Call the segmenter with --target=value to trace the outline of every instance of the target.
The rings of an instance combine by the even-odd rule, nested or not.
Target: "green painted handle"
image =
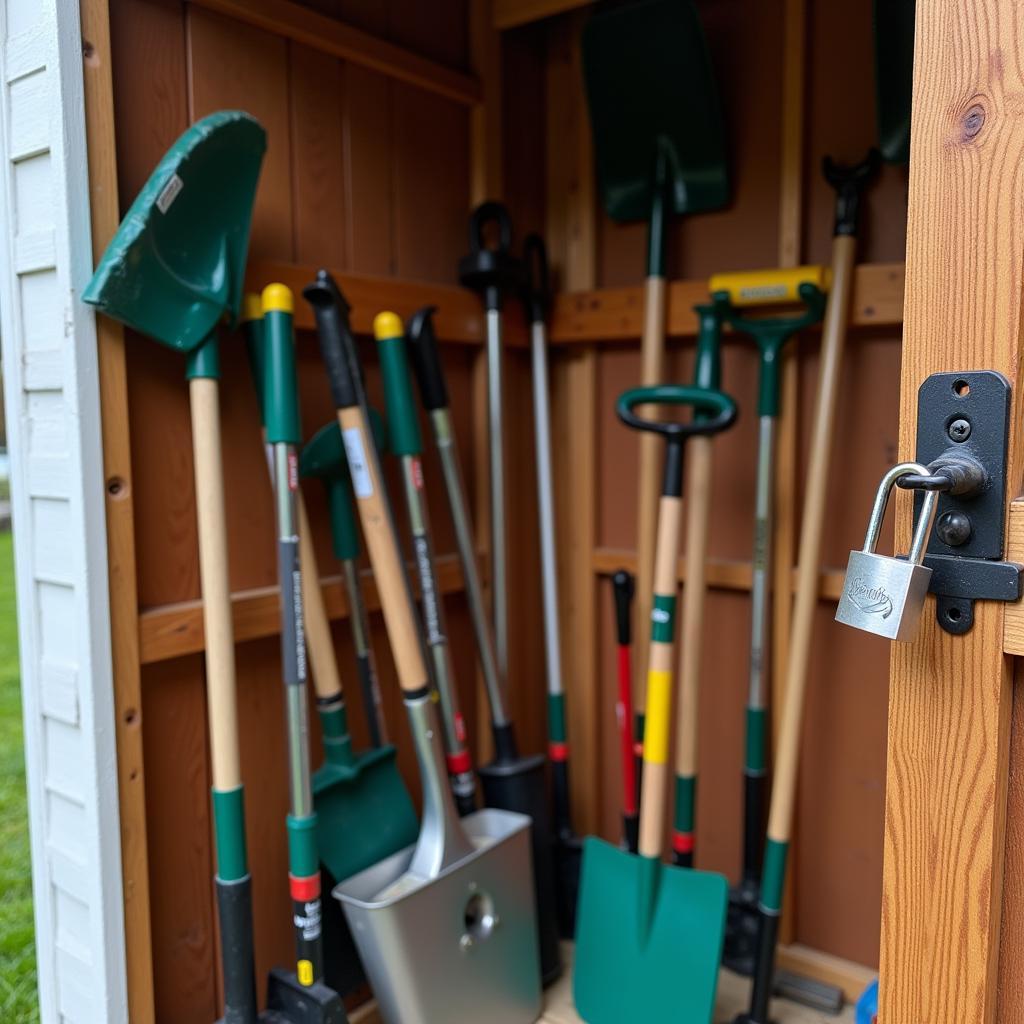
[[[392,450],[399,456],[422,454],[422,441],[413,394],[410,373],[401,321],[394,314],[382,313],[375,320],[375,329],[382,370],[385,400],[388,416],[389,439]]]
[[[696,343],[694,378],[694,386],[702,389],[719,390],[721,382],[721,358],[720,347],[722,324],[721,311],[714,305],[701,304],[694,307],[698,317],[698,333]],[[707,421],[708,413],[697,409],[694,418],[699,421]]]
[[[263,292],[264,322],[264,407],[267,441],[271,443],[299,444],[301,440],[301,428],[298,404],[298,390],[292,318],[292,297],[289,289],[282,285],[269,285]]]
[[[264,333],[262,314],[258,317],[248,318],[243,321],[242,327],[249,366],[257,396],[261,425],[266,426],[266,417],[264,405],[264,376],[265,366]]]
[[[323,480],[327,493],[332,535],[333,552],[338,561],[354,560],[358,558],[360,550],[354,505],[350,481],[345,477],[335,477]]]

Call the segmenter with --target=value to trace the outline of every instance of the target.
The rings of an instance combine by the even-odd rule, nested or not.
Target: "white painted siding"
[[[117,786],[96,343],[93,314],[79,299],[91,268],[80,28],[77,0],[0,0],[0,325],[11,466],[19,625],[41,1016],[44,1023],[113,1024],[127,1020]]]

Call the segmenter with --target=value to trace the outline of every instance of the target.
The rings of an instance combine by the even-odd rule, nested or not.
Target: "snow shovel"
[[[300,457],[300,476],[320,478],[326,492],[332,536],[333,552],[341,565],[344,585],[349,607],[349,617],[370,743],[374,749],[387,745],[387,735],[366,606],[361,588],[358,562],[360,547],[354,504],[341,434],[335,420],[321,427],[303,447]],[[370,412],[373,434],[380,450],[384,447],[385,430],[383,419],[372,407]]]
[[[545,756],[520,756],[513,724],[509,719],[480,581],[472,525],[465,497],[443,371],[432,322],[433,307],[427,307],[414,314],[407,327],[407,339],[423,405],[429,413],[442,466],[464,577],[467,597],[490,709],[495,759],[479,769],[486,806],[527,814],[532,819],[532,844],[542,977],[547,985],[561,974],[554,863],[545,785]]]
[[[289,812],[287,816],[289,879],[297,963],[295,992],[289,990],[284,978],[270,991],[269,1004],[283,1010],[302,1011],[309,1021],[345,1021],[346,1017],[340,997],[323,983],[324,970],[320,857],[318,847],[318,816],[314,808],[308,742],[307,701],[302,569],[299,536],[297,451],[301,433],[293,325],[293,297],[289,288],[277,283],[268,285],[262,292],[264,346],[263,403],[266,419],[265,441],[272,449],[280,599],[282,677],[285,693],[285,720],[288,745]],[[300,1002],[299,991],[313,989],[324,990],[319,1005],[311,1013],[308,999]]]
[[[459,819],[446,779],[442,735],[417,629],[414,605],[402,563],[397,535],[369,425],[360,371],[348,322],[348,307],[329,274],[322,270],[304,292],[315,313],[321,349],[345,445],[350,474],[402,690],[423,787],[423,821],[417,843],[337,885],[333,893],[343,905],[386,1024],[479,1024],[482,1013],[491,1024],[528,1024],[539,1014],[540,998],[536,927],[531,892],[529,821],[525,816],[488,809]]]
[[[423,621],[428,652],[440,701],[448,776],[459,814],[466,815],[476,810],[476,782],[466,741],[465,723],[460,710],[444,615],[443,599],[437,584],[422,465],[422,442],[412,390],[401,319],[381,312],[375,319],[374,326],[382,370],[391,448],[400,459],[407,512],[413,541],[414,557],[420,584]]]
[[[530,324],[541,561],[541,571],[548,698],[548,756],[552,767],[554,798],[555,861],[559,924],[562,937],[569,939],[574,936],[582,847],[581,840],[573,831],[570,807],[569,762],[559,620],[553,480],[552,475],[546,320],[550,305],[550,290],[547,257],[543,240],[536,234],[530,234],[524,242],[523,257],[524,276],[522,294],[527,320]]]
[[[645,776],[641,802],[639,855],[632,855],[594,837],[586,839],[578,911],[574,997],[578,1012],[590,1024],[620,1024],[624,1021],[710,1023],[714,1009],[728,898],[728,883],[722,875],[662,864],[672,693],[672,666],[682,494],[684,444],[688,438],[724,431],[737,417],[734,400],[717,390],[667,385],[626,391],[617,402],[618,417],[629,427],[661,434],[666,444],[659,512],[650,639],[644,745]],[[635,408],[652,404],[686,405],[709,416],[684,423],[654,421],[638,417]]]
[[[397,766],[395,748],[389,744],[358,754],[353,751],[345,701],[326,610],[324,605],[314,547],[301,490],[296,490],[304,633],[312,668],[325,760],[312,779],[313,802],[317,815],[316,837],[321,870],[328,888],[414,841],[418,827],[415,811]],[[346,995],[365,983],[364,973],[340,907],[331,900],[322,909],[325,955],[324,970],[326,981],[336,991]],[[243,326],[249,359],[257,390],[272,484],[274,477],[274,450],[267,440],[265,402],[267,387],[263,320],[252,317],[260,298],[246,295]],[[372,701],[367,707],[371,722],[377,721]],[[341,449],[341,435],[335,422],[331,427]]]
[[[821,360],[800,535],[798,569],[784,701],[772,791],[761,884],[754,979],[749,1012],[736,1017],[735,1024],[768,1024],[776,951],[797,782],[800,739],[813,622],[818,600],[818,572],[835,414],[840,382],[841,362],[852,292],[861,195],[882,162],[874,149],[862,163],[848,168],[825,159],[824,175],[836,191],[836,213],[833,244],[832,282],[823,326]]]
[[[767,705],[771,602],[770,581],[773,528],[775,429],[779,411],[782,356],[785,345],[801,330],[821,320],[829,281],[828,269],[817,266],[723,274],[712,277],[709,285],[714,304],[709,314],[717,321],[716,332],[724,323],[755,341],[759,354],[758,416],[759,432],[755,494],[750,643],[744,774],[744,835],[741,883],[730,893],[730,914],[724,961],[726,966],[745,974],[752,973],[767,788]],[[740,308],[766,307],[782,303],[801,303],[805,309],[791,315],[750,316],[739,313]]]
[[[634,759],[636,746],[631,717],[632,701],[631,613],[634,590],[634,577],[624,569],[618,569],[612,577],[617,633],[617,663],[618,693],[616,703],[616,717],[619,734],[623,792],[622,805],[623,829],[622,844],[631,853],[636,853],[638,840],[638,812],[639,794]]]
[[[226,1023],[243,1024],[281,1019],[273,1014],[257,1015],[250,875],[247,862],[243,788],[239,764],[235,669],[222,475],[218,385],[217,324],[237,317],[241,300],[252,207],[266,140],[260,123],[243,112],[221,111],[196,122],[168,150],[133,203],[84,292],[83,299],[106,314],[186,355],[190,394],[204,633],[215,844],[215,882],[219,919]]]
[[[725,132],[716,83],[697,11],[691,0],[641,0],[637,3],[601,8],[585,25],[582,38],[584,75],[592,128],[595,160],[604,207],[609,216],[618,222],[645,220],[649,223],[645,304],[640,385],[660,384],[663,376],[666,305],[666,237],[670,217],[719,209],[729,201]],[[636,634],[643,637],[650,614],[660,447],[652,434],[640,438],[637,574]],[[642,736],[646,680],[644,658],[636,658],[633,693],[637,736]]]

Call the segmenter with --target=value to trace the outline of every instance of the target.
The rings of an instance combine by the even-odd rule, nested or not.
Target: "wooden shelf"
[[[139,617],[140,662],[145,665],[203,651],[205,642],[201,599],[144,610]],[[280,629],[279,587],[274,586],[233,593],[232,598],[233,627],[235,643],[277,635]],[[323,577],[320,581],[329,620],[345,618],[350,612],[340,576]],[[436,560],[437,579],[442,594],[459,593],[464,587],[461,567],[455,554],[439,556]],[[365,570],[363,591],[368,610],[380,610],[380,600],[371,572]],[[416,575],[410,571],[410,580]]]
[[[642,331],[644,292],[642,286],[560,294],[556,300],[549,328],[550,341],[557,344],[617,342],[639,339]],[[902,323],[903,309],[904,267],[902,263],[860,265],[856,271],[851,323],[855,326],[895,326]],[[696,304],[708,301],[707,279],[669,282],[667,332],[671,336],[690,336],[696,334],[697,322],[693,309]]]
[[[750,591],[752,584],[752,564],[747,562],[711,558],[707,562],[707,583],[710,588],[738,591]],[[634,551],[612,548],[597,548],[593,553],[592,566],[596,575],[609,576],[620,568],[636,573],[636,556]],[[841,594],[844,575],[843,570],[827,569],[819,574],[819,595],[821,599],[838,601]],[[680,583],[686,580],[685,559],[680,558],[677,573]],[[796,583],[796,571],[794,568],[791,578],[794,588]]]
[[[460,286],[387,277],[331,271],[351,305],[352,329],[361,334],[371,334],[373,317],[383,309],[390,309],[405,318],[426,304],[438,306],[434,324],[439,341],[482,345],[485,327],[482,305],[476,296]],[[627,287],[558,294],[556,298],[549,327],[549,340],[552,346],[633,342],[638,345],[642,331],[643,287]],[[895,327],[902,324],[904,264],[864,264],[857,269],[851,324],[857,327]],[[315,329],[311,308],[300,298],[302,288],[314,279],[318,266],[259,261],[248,268],[246,287],[253,292],[274,281],[288,285],[296,295],[295,324],[298,329]],[[694,336],[697,323],[692,307],[708,300],[707,279],[672,281],[669,286],[668,335],[678,337]],[[525,348],[529,344],[519,302],[507,302],[504,330],[505,344],[511,348]]]
[[[533,22],[585,6],[590,6],[592,0],[493,0],[493,24],[496,29],[508,29]]]
[[[365,67],[468,106],[478,105],[482,97],[480,83],[474,76],[442,65],[333,18],[325,16],[289,0],[189,0],[193,4],[358,65]]]

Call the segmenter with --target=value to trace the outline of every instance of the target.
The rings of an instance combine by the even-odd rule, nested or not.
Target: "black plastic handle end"
[[[350,408],[359,404],[359,391],[355,375],[356,371],[355,348],[348,317],[350,308],[333,278],[328,271],[322,269],[317,272],[316,280],[303,289],[303,296],[313,308],[322,356],[326,369],[335,407],[339,409]]]
[[[882,162],[881,154],[877,148],[871,148],[864,159],[855,165],[841,165],[827,156],[823,159],[822,168],[825,179],[836,190],[836,202],[834,235],[856,236],[859,228],[860,199],[864,190],[880,169]]]
[[[523,242],[523,254],[524,276],[522,296],[529,323],[538,323],[546,320],[551,304],[551,294],[548,263],[545,243],[539,234],[531,233]]]
[[[449,400],[433,323],[433,316],[436,306],[427,306],[416,311],[407,323],[406,336],[412,365],[425,409],[431,412],[448,406]]]
[[[626,569],[619,569],[612,574],[612,581],[616,612],[617,638],[620,645],[624,646],[631,644],[631,609],[635,588],[633,576]]]

